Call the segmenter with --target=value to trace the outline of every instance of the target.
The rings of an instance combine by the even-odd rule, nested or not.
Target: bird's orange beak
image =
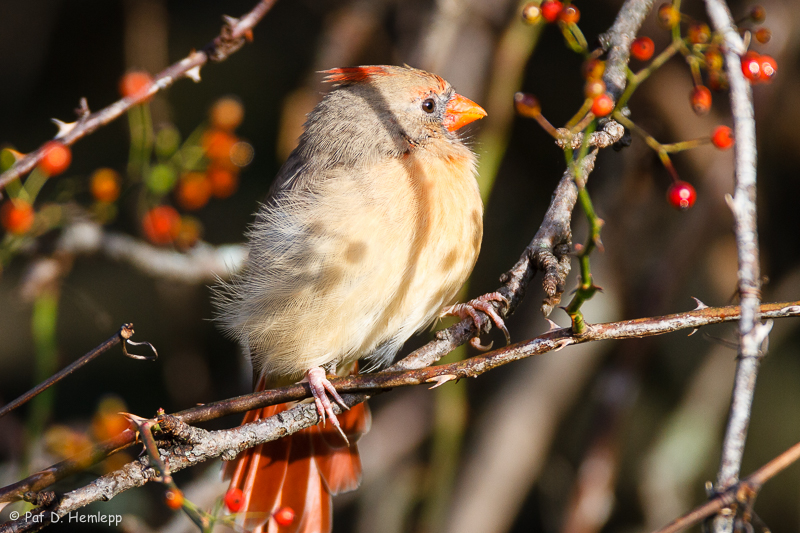
[[[447,104],[443,123],[446,129],[450,131],[455,131],[466,125],[487,115],[486,111],[476,103],[456,93],[452,97]]]

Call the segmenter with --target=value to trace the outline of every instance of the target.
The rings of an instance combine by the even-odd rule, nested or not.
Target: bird
[[[408,66],[374,65],[323,70],[332,88],[307,117],[298,145],[283,165],[247,233],[248,258],[243,268],[215,288],[216,321],[251,359],[257,391],[301,381],[308,382],[321,424],[245,451],[225,466],[233,490],[242,490],[241,524],[245,531],[323,533],[331,530],[331,495],[357,488],[362,473],[356,442],[369,428],[369,410],[362,403],[349,410],[328,377],[378,369],[390,364],[406,340],[444,314],[475,317],[475,309],[484,310],[507,333],[491,302],[508,303],[496,292],[465,304],[451,305],[476,263],[483,235],[483,206],[476,178],[477,159],[460,134],[461,128],[487,115],[479,105],[458,93],[442,77]],[[255,422],[289,408],[287,404],[249,411],[243,423]],[[295,516],[291,521],[275,519],[275,513],[288,507]],[[333,408],[335,402],[344,407],[338,418]]]

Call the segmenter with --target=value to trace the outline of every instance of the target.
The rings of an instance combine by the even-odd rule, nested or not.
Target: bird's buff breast
[[[294,287],[282,289],[283,298],[273,302],[265,316],[255,322],[257,344],[250,343],[251,352],[269,374],[300,375],[307,369],[333,362],[346,363],[367,355],[383,343],[389,342],[398,347],[415,332],[435,319],[443,306],[451,302],[471,271],[479,252],[482,235],[482,205],[474,175],[474,156],[466,148],[447,157],[408,156],[392,160],[367,172],[352,171],[326,180],[304,212],[307,237],[302,244],[305,249],[303,265],[297,265]]]

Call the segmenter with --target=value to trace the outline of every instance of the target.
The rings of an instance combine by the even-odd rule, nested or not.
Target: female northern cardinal
[[[336,86],[309,115],[299,144],[284,164],[249,233],[249,258],[244,269],[217,291],[218,317],[225,330],[249,352],[260,389],[308,380],[321,421],[327,416],[339,433],[318,426],[242,453],[228,468],[232,487],[243,490],[244,527],[248,530],[313,533],[331,530],[331,495],[358,487],[361,469],[355,442],[368,426],[368,413],[363,404],[341,414],[341,424],[332,410],[331,400],[344,405],[325,374],[349,374],[360,357],[372,368],[389,363],[410,335],[430,324],[454,298],[474,266],[481,245],[483,208],[475,176],[476,157],[454,132],[487,114],[480,106],[460,95],[441,77],[409,67],[367,66],[328,70],[326,80]],[[291,507],[297,516],[287,527],[270,516],[282,507]],[[278,413],[287,407],[277,406],[247,413],[245,423]],[[491,305],[484,299],[470,304],[486,311]],[[460,307],[450,311],[474,313],[472,309]]]

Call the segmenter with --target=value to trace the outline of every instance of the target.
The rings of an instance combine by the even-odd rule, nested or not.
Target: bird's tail
[[[231,478],[230,489],[239,488],[242,492],[242,504],[236,522],[249,532],[260,533],[327,533],[331,531],[332,519],[332,495],[357,489],[361,480],[361,464],[356,442],[369,429],[370,415],[367,405],[362,403],[337,416],[350,444],[346,444],[333,425],[329,423],[324,427],[315,425],[283,438],[262,444],[244,451],[234,460],[225,465],[224,475]],[[274,415],[288,409],[293,404],[283,404],[250,411],[244,417],[243,425]],[[294,519],[286,526],[286,520],[272,517],[277,511],[289,507],[294,514]],[[265,381],[261,379],[256,390],[263,390]]]

